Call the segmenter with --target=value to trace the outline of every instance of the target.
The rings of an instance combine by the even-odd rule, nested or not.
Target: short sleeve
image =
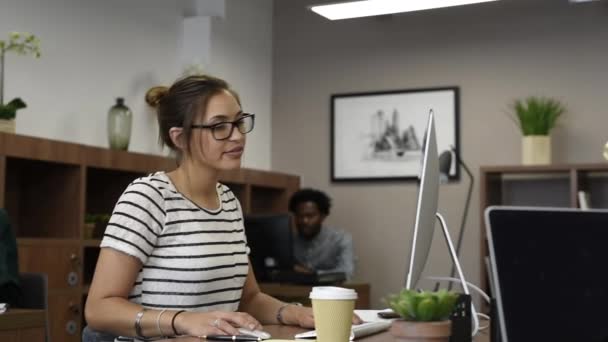
[[[245,223],[244,216],[242,210],[241,205],[238,199],[236,199],[237,207],[237,214],[239,215],[240,221],[242,225],[243,229],[243,239],[245,242],[246,255],[250,255],[250,247],[248,244],[247,238],[245,230],[246,228],[244,224]]]
[[[222,198],[222,205],[224,206],[224,210],[233,212],[235,222],[238,222],[239,226],[238,228],[242,231],[242,238],[245,243],[246,254],[250,256],[250,248],[247,239],[245,230],[246,228],[244,224],[245,222],[243,213],[240,201],[238,200],[233,191],[227,186],[221,183],[222,195],[225,198]]]
[[[101,247],[108,247],[138,258],[144,265],[155,246],[158,237],[162,232],[165,220],[164,199],[162,194],[148,178],[140,178],[129,185],[118,200],[104,234]]]

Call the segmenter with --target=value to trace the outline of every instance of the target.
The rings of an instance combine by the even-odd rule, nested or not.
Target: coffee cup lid
[[[329,286],[316,286],[318,287],[313,287],[310,293],[310,299],[338,300],[352,300],[357,299],[357,294],[355,290],[345,288]]]

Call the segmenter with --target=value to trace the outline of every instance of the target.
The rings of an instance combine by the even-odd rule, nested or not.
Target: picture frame
[[[331,95],[331,182],[378,181],[417,180],[419,175],[422,157],[422,147],[429,111],[434,110],[438,153],[450,153],[452,157],[448,180],[452,181],[460,179],[460,169],[455,161],[459,160],[459,87],[455,86],[442,87],[338,94]]]

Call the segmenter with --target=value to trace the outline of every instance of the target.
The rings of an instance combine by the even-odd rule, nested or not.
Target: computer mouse
[[[252,330],[244,328],[240,328],[238,329],[241,334],[246,335],[257,337],[263,339],[268,339],[272,336],[270,334],[264,331],[260,330]]]

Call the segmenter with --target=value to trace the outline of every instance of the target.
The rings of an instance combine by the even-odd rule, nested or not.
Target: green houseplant
[[[430,341],[439,342],[443,341],[448,342],[451,334],[451,322],[449,318],[456,306],[459,295],[455,292],[444,290],[433,292],[424,291],[420,292],[412,290],[403,289],[397,294],[388,296],[387,302],[390,308],[402,318],[393,322],[391,326],[391,334],[399,341]]]
[[[13,99],[7,103],[4,102],[4,86],[5,64],[6,53],[13,52],[19,55],[25,55],[32,54],[35,58],[40,58],[40,40],[34,35],[29,33],[11,32],[7,40],[0,40],[0,119],[5,121],[2,127],[4,131],[14,132],[14,118],[15,120],[17,110],[21,109],[26,107],[26,103],[19,98]]]
[[[523,135],[522,146],[522,163],[526,165],[541,164],[550,164],[551,160],[551,141],[550,134],[552,130],[556,125],[558,120],[565,112],[565,106],[557,100],[550,98],[530,96],[524,99],[514,101],[512,105],[512,110],[514,114],[514,120],[519,127]]]
[[[110,214],[92,214],[88,213],[85,214],[84,237],[86,239],[92,239],[101,238],[110,219]]]

